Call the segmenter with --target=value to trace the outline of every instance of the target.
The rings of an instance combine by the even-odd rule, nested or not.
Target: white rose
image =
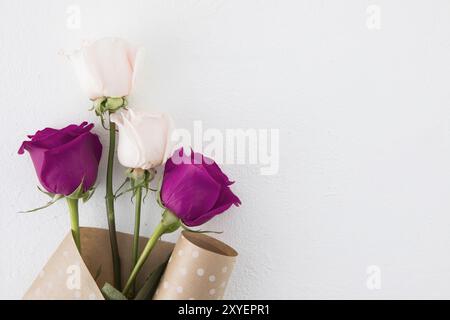
[[[134,80],[134,76],[136,63],[140,50],[124,40],[116,38],[105,38],[96,41],[83,47],[70,56],[72,62],[82,87],[92,101],[101,97],[121,97],[128,96],[131,90]]]
[[[161,113],[152,113],[141,111],[135,111],[130,109],[118,111],[110,116],[111,121],[117,124],[119,130],[118,155],[119,162],[126,167],[135,169],[140,168],[146,170],[163,164],[171,155],[172,150],[171,135],[174,128],[173,121],[167,114]]]

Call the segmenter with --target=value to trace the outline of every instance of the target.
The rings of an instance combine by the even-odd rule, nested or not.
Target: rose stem
[[[158,240],[165,232],[167,227],[161,222],[155,229],[152,235],[148,241],[144,249],[132,271],[123,290],[123,295],[128,296],[129,291],[136,278],[138,274]]]
[[[110,241],[112,253],[114,280],[114,285],[116,289],[120,290],[121,286],[121,278],[120,259],[117,240],[116,233],[114,206],[113,181],[113,169],[115,150],[115,142],[116,128],[115,123],[109,121],[109,148],[107,170],[106,193],[106,203],[108,223],[109,229]]]
[[[136,190],[135,198],[135,216],[134,235],[132,249],[132,264],[131,271],[133,270],[137,262],[138,258],[139,245],[140,223],[141,208],[142,198],[142,187],[138,187]],[[133,291],[132,289],[133,293],[135,289],[135,283],[133,280]]]
[[[161,221],[155,229],[152,235],[148,241],[141,254],[128,279],[124,289],[121,293],[127,297],[133,283],[148,257],[161,236],[166,233],[170,233],[176,231],[181,225],[180,221],[175,214],[174,214],[167,209],[163,212]]]
[[[80,233],[79,224],[78,203],[78,199],[74,199],[66,198],[66,199],[69,209],[70,218],[72,235],[79,252],[81,255],[81,246]]]

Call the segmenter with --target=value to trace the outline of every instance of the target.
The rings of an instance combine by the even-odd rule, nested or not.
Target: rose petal
[[[19,154],[23,154],[25,150],[29,150],[33,148],[38,148],[47,150],[52,148],[69,142],[85,132],[89,132],[93,128],[93,124],[89,124],[86,122],[81,123],[83,124],[77,125],[70,125],[60,130],[51,128],[46,128],[42,130],[38,131],[33,135],[27,136],[33,140],[23,142],[18,152]]]
[[[50,188],[54,193],[66,195],[70,194],[83,182],[84,192],[92,187],[96,181],[98,170],[98,164],[100,160],[102,147],[98,137],[90,132],[87,132],[68,143],[52,149],[45,152],[45,160],[41,172],[41,177],[44,184]]]
[[[38,178],[44,188],[51,193],[68,195],[74,191],[85,177],[84,185],[85,191],[91,187],[95,181],[97,175],[98,165],[101,157],[102,147],[97,135],[90,132],[94,125],[84,122],[79,125],[70,125],[60,130],[56,129],[48,128],[39,131],[34,135],[30,136],[32,140],[23,142],[19,152],[22,153],[26,150],[30,153]]]
[[[240,199],[233,193],[229,187],[223,187],[220,195],[213,209],[200,216],[196,217],[192,220],[184,220],[183,222],[188,226],[192,227],[201,225],[212,219],[213,217],[222,213],[229,209],[233,204],[239,206],[241,203]]]
[[[124,40],[116,38],[105,38],[96,41],[82,48],[70,57],[74,65],[75,71],[84,90],[92,100],[105,96],[108,97],[121,97],[129,95],[132,85],[134,76],[133,76],[138,49]]]
[[[174,171],[164,172],[164,178],[161,190],[161,198],[164,205],[178,216],[182,221],[192,219],[199,213],[207,212],[212,209],[220,194],[221,186],[208,175],[207,171],[194,165],[188,164],[179,164]]]
[[[113,115],[111,120],[118,125],[119,129],[118,157],[121,164],[130,168],[140,168],[146,170],[160,165],[165,162],[166,158],[169,137],[173,128],[172,120],[168,115],[160,113],[138,112],[131,109],[127,110],[122,110]]]

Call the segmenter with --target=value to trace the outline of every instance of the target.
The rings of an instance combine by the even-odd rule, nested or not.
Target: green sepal
[[[48,202],[48,203],[43,206],[33,209],[25,211],[21,211],[18,213],[29,213],[44,209],[52,205],[59,200],[65,197],[64,196],[64,195],[59,194],[55,194],[52,199],[52,200]]]
[[[201,230],[194,230],[189,228],[183,224],[180,226],[186,231],[192,232],[193,233],[204,234],[208,233],[217,234],[221,234],[224,232],[222,231],[217,231]]]
[[[150,182],[155,178],[156,172],[154,169],[144,170],[142,174],[138,175],[135,174],[135,170],[131,169],[127,169],[126,174],[127,178],[125,180],[116,192],[114,197],[117,198],[129,192],[132,192],[132,200],[138,188],[142,188],[146,190],[146,196],[149,190],[156,191],[156,190],[149,187]],[[129,181],[131,187],[119,193],[118,193]]]
[[[106,130],[109,131],[109,128],[106,127],[104,115],[102,114],[97,115],[100,117],[102,127]]]
[[[159,181],[158,186],[156,193],[156,201],[159,206],[164,209],[166,209],[163,204],[161,198],[161,188],[163,180],[163,177],[161,177]]]
[[[103,115],[108,112],[109,113],[113,113],[122,108],[125,108],[128,104],[126,97],[101,97],[95,100],[91,109],[92,110],[94,110],[96,115],[102,118],[102,125],[104,121],[104,119]]]
[[[51,198],[54,198],[55,196],[55,194],[50,192],[48,192],[44,190],[39,186],[37,186],[37,189],[41,192],[45,194]]]
[[[127,105],[127,99],[126,101],[125,97],[120,97],[114,98],[110,97],[106,99],[105,106],[106,109],[111,112],[114,112],[118,110],[123,107],[126,107]]]
[[[179,229],[182,225],[181,221],[174,213],[167,209],[165,209],[162,215],[161,223],[163,224],[164,228],[164,233],[171,233]]]
[[[91,109],[91,110],[95,110],[96,115],[98,116],[104,113],[104,103],[106,100],[105,96],[100,98],[96,99],[93,104],[93,106]]]
[[[158,190],[149,187],[150,183],[156,176],[157,172],[156,170],[152,168],[153,169],[147,170],[145,172],[145,183],[144,181],[145,187],[145,194],[143,198],[143,201],[144,203],[148,195],[148,192],[151,191],[155,192]]]
[[[67,198],[72,199],[78,199],[83,198],[83,187],[84,177],[81,182],[77,188],[69,195],[67,195]]]
[[[90,200],[94,193],[95,193],[96,187],[92,187],[87,191],[85,192],[83,198],[82,197],[83,203],[85,203]]]
[[[114,194],[114,198],[115,198],[119,197],[118,192],[119,194],[119,191],[131,180],[127,177],[124,181],[115,192]]]
[[[92,187],[84,193],[83,188],[84,179],[83,178],[80,184],[71,194],[66,196],[67,198],[76,200],[78,199],[82,199],[84,203],[85,202],[86,202],[91,198],[95,191],[95,187]]]
[[[104,296],[106,300],[128,300],[121,292],[108,283],[106,282],[101,290],[101,291]]]

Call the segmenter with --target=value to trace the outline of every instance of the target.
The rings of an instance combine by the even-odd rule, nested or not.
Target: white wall
[[[0,5],[0,89],[1,113],[0,254],[0,298],[20,298],[68,229],[68,219],[63,202],[36,214],[19,214],[18,211],[40,205],[46,200],[35,188],[37,182],[30,160],[15,153],[26,135],[46,126],[58,127],[86,119],[97,123],[95,116],[87,110],[91,105],[79,88],[70,66],[60,52],[77,47],[82,40],[106,36],[121,36],[147,48],[146,84],[135,100],[138,105],[160,108],[171,113],[179,127],[192,129],[194,120],[202,120],[205,128],[280,128],[280,169],[277,175],[261,177],[258,165],[226,165],[225,170],[236,183],[234,189],[244,203],[240,209],[234,208],[205,227],[226,231],[219,237],[240,251],[238,264],[228,291],[228,298],[450,298],[450,34],[450,1],[373,0],[368,1],[182,0],[25,1],[1,0]],[[106,228],[104,204],[105,156],[100,176],[101,186],[89,204],[81,207],[81,224]],[[118,230],[132,232],[132,217],[130,201],[124,198],[117,203]],[[157,206],[147,203],[141,232],[147,236],[158,220]],[[367,267],[377,265],[381,271],[381,290],[369,290],[366,285]],[[370,29],[367,25],[369,4],[381,9],[381,29]],[[81,8],[80,29],[67,28],[69,4]],[[116,183],[122,180],[120,165],[116,169]],[[107,135],[98,127],[105,145]],[[176,234],[166,237],[175,241]]]

